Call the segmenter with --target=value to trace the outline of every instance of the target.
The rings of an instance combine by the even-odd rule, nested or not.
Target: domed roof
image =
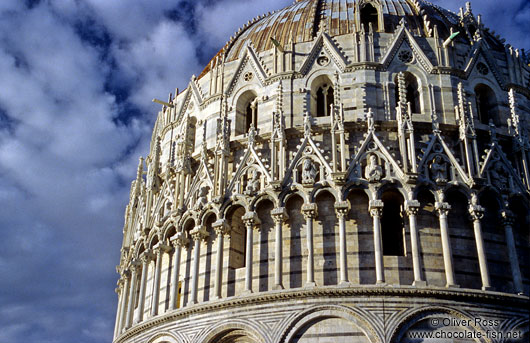
[[[410,30],[419,36],[426,36],[427,29],[425,25],[427,21],[431,28],[436,24],[440,35],[446,35],[450,27],[459,25],[459,16],[423,0],[298,0],[290,6],[263,16],[259,16],[248,22],[233,36],[218,54],[224,53],[227,62],[237,59],[241,50],[250,41],[258,52],[273,48],[273,40],[285,47],[292,43],[307,42],[313,40],[321,29],[332,37],[356,32],[360,26],[358,13],[366,4],[370,4],[381,12],[385,32],[393,32],[403,19]],[[209,70],[212,64],[211,62],[203,72],[201,76]]]

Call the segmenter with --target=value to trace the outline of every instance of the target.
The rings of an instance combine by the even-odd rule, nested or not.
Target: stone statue
[[[493,186],[497,187],[498,189],[502,191],[507,189],[508,187],[508,178],[506,170],[504,168],[503,164],[499,162],[497,162],[490,170],[489,175],[490,173],[490,180]]]
[[[447,182],[447,164],[440,155],[436,155],[438,156],[435,156],[430,165],[431,177],[435,182],[440,183]]]
[[[315,182],[317,172],[315,166],[311,160],[311,159],[308,158],[304,160],[302,170],[302,183],[305,184],[314,184]]]
[[[251,178],[247,181],[247,184],[245,189],[245,193],[249,195],[250,195],[254,194],[258,192],[260,188],[260,181],[258,171],[254,169],[255,170],[252,170]]]
[[[366,165],[365,170],[365,178],[370,182],[377,182],[381,180],[383,176],[383,172],[382,167],[378,164],[377,155],[373,154],[369,156],[367,167]]]
[[[208,203],[208,199],[207,197],[209,189],[209,187],[208,186],[204,186],[199,189],[198,194],[197,200],[194,207],[195,210],[200,210],[204,208]]]

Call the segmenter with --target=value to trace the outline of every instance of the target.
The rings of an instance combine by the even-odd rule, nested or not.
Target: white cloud
[[[113,45],[112,51],[117,61],[120,71],[124,77],[133,82],[134,95],[129,99],[139,106],[153,108],[150,104],[151,99],[160,98],[166,101],[167,94],[179,86],[183,88],[187,86],[193,71],[200,72],[201,68],[194,53],[198,43],[192,40],[186,32],[182,24],[164,20],[151,29],[148,35],[129,44],[122,45],[118,44]]]
[[[113,267],[118,261],[124,211],[131,181],[135,175],[139,154],[146,155],[158,106],[150,104],[152,98],[164,98],[177,87],[186,87],[192,74],[199,74],[203,66],[198,61],[197,50],[220,48],[237,29],[253,17],[291,4],[293,0],[234,0],[185,2],[195,10],[182,18],[187,22],[176,22],[167,17],[168,12],[184,4],[185,0],[111,0],[42,1],[29,10],[21,0],[1,0],[0,5],[0,120],[0,133],[0,268],[10,278],[3,278],[0,287],[0,342],[70,342],[69,337],[75,335],[80,343],[108,342],[112,334],[116,297],[113,292],[116,275]],[[477,13],[483,12],[486,25],[507,35],[510,30],[520,34],[523,43],[528,44],[528,38],[518,25],[524,25],[529,6],[521,7],[524,2],[514,0],[503,3],[515,20],[503,20],[507,27],[495,28],[493,1],[484,1],[474,4]],[[108,45],[94,45],[79,35],[88,28],[109,38]],[[131,107],[140,111],[131,119],[118,123],[115,117],[127,115],[122,109]],[[110,94],[108,85],[125,90],[126,99],[117,100],[122,94]],[[463,1],[450,3],[464,5]]]
[[[214,46],[218,45],[220,47],[226,43],[231,36],[248,21],[255,17],[283,8],[293,3],[291,0],[272,0],[268,1],[254,0],[227,0],[225,1],[217,2],[212,5],[206,5],[198,4],[197,9],[198,24],[201,33],[205,39],[210,45]]]

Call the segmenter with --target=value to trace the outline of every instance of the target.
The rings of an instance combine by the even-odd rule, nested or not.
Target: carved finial
[[[281,80],[280,81],[277,90],[276,110],[278,114],[279,113],[283,111],[283,86]]]
[[[405,75],[403,72],[399,72],[397,79],[398,79],[398,88],[399,102],[403,105],[405,105],[407,102],[406,96],[407,94],[406,86]]]
[[[370,108],[369,107],[368,112],[366,115],[367,128],[369,132],[373,132],[375,129],[374,118],[372,108]]]
[[[497,142],[497,138],[496,127],[492,119],[490,119],[489,122],[489,129],[492,143],[493,142]]]
[[[465,7],[466,5],[466,13],[470,13],[472,12],[471,3],[472,2],[466,2]]]
[[[304,137],[310,137],[311,133],[311,116],[307,111],[304,116]]]
[[[137,170],[137,175],[136,180],[139,182],[141,182],[143,173],[143,164],[144,160],[143,157],[140,157],[139,160],[139,162]]]
[[[255,128],[252,124],[248,132],[248,145],[250,146],[254,146],[255,142],[256,135],[257,133]]]

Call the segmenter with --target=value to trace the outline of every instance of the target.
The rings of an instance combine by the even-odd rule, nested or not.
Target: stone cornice
[[[270,291],[265,293],[240,296],[211,301],[207,303],[202,303],[175,310],[150,319],[129,329],[116,339],[113,343],[121,343],[151,328],[176,320],[197,314],[240,307],[247,305],[256,305],[275,301],[296,300],[327,297],[332,298],[349,297],[353,300],[360,297],[403,297],[407,298],[416,297],[420,299],[446,299],[457,301],[474,302],[504,306],[508,306],[525,309],[530,305],[530,300],[528,296],[518,295],[488,291],[464,289],[428,288],[418,288],[411,286],[389,286],[383,287],[375,286],[342,288],[334,287],[317,287],[319,288]]]

